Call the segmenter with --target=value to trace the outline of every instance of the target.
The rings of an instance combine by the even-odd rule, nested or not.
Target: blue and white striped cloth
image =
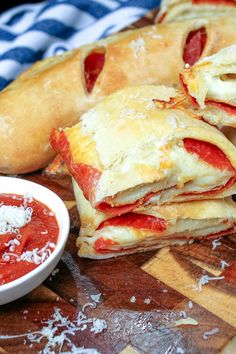
[[[36,61],[49,56],[55,55],[101,38],[118,31],[141,17],[148,11],[157,7],[161,1],[158,0],[50,0],[35,4],[27,4],[16,7],[3,13],[0,17],[0,91],[8,84],[20,73]]]

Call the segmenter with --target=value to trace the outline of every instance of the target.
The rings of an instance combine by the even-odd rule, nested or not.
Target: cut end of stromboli
[[[159,86],[141,86],[121,90],[109,96],[94,108],[82,116],[79,124],[61,131],[53,131],[51,138],[52,146],[63,158],[70,172],[93,207],[99,211],[114,216],[124,214],[144,205],[162,204],[200,199],[213,199],[232,195],[235,188],[236,149],[216,128],[210,126],[201,120],[193,119],[191,113],[183,108],[163,109],[155,104],[155,100],[170,102],[170,98],[179,97],[179,92],[173,89]]]

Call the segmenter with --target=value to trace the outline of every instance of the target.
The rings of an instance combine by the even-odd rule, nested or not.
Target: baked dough
[[[140,208],[130,213],[112,218],[111,217],[92,208],[90,204],[84,197],[82,192],[74,180],[74,190],[81,222],[81,226],[79,236],[76,243],[79,249],[78,256],[99,259],[108,258],[116,256],[156,249],[166,246],[183,244],[208,238],[213,239],[227,234],[233,234],[236,230],[236,205],[230,198],[219,200],[196,201],[167,205],[159,207],[155,206],[147,208]]]
[[[54,153],[49,144],[49,135],[52,128],[71,126],[79,121],[81,114],[112,92],[123,87],[142,84],[159,84],[178,85],[178,76],[184,65],[183,54],[186,40],[191,32],[204,29],[206,43],[197,54],[196,60],[199,55],[205,56],[214,53],[221,48],[236,42],[236,19],[222,18],[218,21],[198,20],[193,20],[183,23],[156,25],[121,33],[108,38],[52,58],[37,63],[28,70],[19,76],[16,80],[0,93],[0,173],[25,173],[45,167],[53,157]],[[93,53],[105,54],[105,62],[91,91],[91,81],[89,85],[90,92],[87,91],[85,82],[89,75],[84,73],[84,63],[90,64],[88,60]],[[99,72],[95,71],[100,68],[102,64],[100,59],[99,68],[93,67],[93,60],[90,76],[94,79]],[[191,46],[187,49],[191,51]]]
[[[178,101],[181,97],[179,92],[170,88],[150,85],[123,89],[112,94],[106,98],[94,108],[83,115],[79,123],[71,128],[52,130],[51,141],[53,147],[63,158],[69,171],[81,188],[85,196],[96,209],[114,215],[125,213],[142,204],[160,204],[199,199],[220,198],[231,195],[235,189],[236,149],[219,130],[198,119],[194,119],[190,113],[182,107],[164,108],[172,100]]]
[[[179,21],[183,21],[191,19],[200,18],[212,18],[224,16],[229,16],[236,17],[236,1],[232,0],[162,0],[160,10],[157,15],[156,22],[162,23],[166,23]]]
[[[197,63],[190,68],[184,70],[181,74],[181,80],[186,91],[190,95],[193,100],[193,103],[200,107],[202,117],[211,124],[216,125],[219,127],[226,126],[236,127],[236,44],[222,49],[215,54],[198,61]]]

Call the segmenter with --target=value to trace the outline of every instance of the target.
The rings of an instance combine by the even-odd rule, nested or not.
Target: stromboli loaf
[[[85,199],[81,190],[75,181],[73,183],[77,206],[80,216],[81,226],[79,236],[76,243],[79,249],[78,256],[99,259],[100,259],[155,249],[170,245],[189,243],[195,240],[203,240],[209,238],[217,238],[221,236],[235,233],[236,229],[236,207],[234,202],[230,199],[199,201],[172,204],[159,207],[153,206],[146,208],[142,207],[130,213],[119,216],[113,217],[100,212],[92,208],[89,202]]]
[[[221,18],[218,22],[197,20],[182,23],[157,25],[123,33],[53,58],[47,59],[38,63],[21,75],[0,94],[0,130],[1,134],[0,147],[0,173],[25,173],[45,167],[54,155],[49,143],[49,136],[51,128],[71,126],[77,122],[83,113],[107,95],[116,90],[126,86],[150,83],[174,85],[178,85],[178,75],[184,65],[183,58],[190,58],[194,62],[201,56],[209,55],[224,47],[236,42],[236,24],[234,19],[226,18]],[[194,55],[185,53],[191,53],[192,49],[189,45],[185,45],[189,35],[200,29],[200,35]],[[85,74],[84,70],[84,62],[87,70]],[[91,55],[97,60],[91,60]],[[97,67],[92,64],[97,61]]]
[[[165,109],[165,101],[179,100],[178,92],[170,88],[150,85],[123,89],[112,94],[81,117],[81,121],[71,128],[52,130],[51,142],[54,149],[62,156],[70,172],[91,204],[93,208],[111,215],[118,215],[129,212],[144,204],[160,204],[200,199],[222,198],[235,192],[236,162],[236,149],[225,137],[221,132],[202,121],[193,118],[191,114],[182,107],[172,105],[172,109]],[[152,100],[159,98],[156,103]]]
[[[162,23],[166,23],[179,21],[183,21],[191,19],[200,18],[211,18],[225,16],[236,16],[236,0],[162,0],[160,10],[157,15],[156,22]]]
[[[181,74],[181,80],[187,93],[193,100],[193,104],[199,106],[201,116],[211,124],[216,125],[219,127],[228,126],[236,127],[236,44],[222,49],[215,54],[198,61],[197,63],[190,68],[184,70]]]

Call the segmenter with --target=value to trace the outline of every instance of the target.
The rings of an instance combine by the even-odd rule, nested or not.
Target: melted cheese
[[[201,60],[188,71],[183,73],[190,95],[195,98],[202,109],[205,108],[205,99],[211,99],[234,105],[236,104],[235,91],[236,93],[236,80],[229,77],[226,78],[225,75],[230,74],[236,74],[236,44],[222,49],[215,54]]]
[[[232,74],[236,74],[236,65],[234,65],[234,67],[228,69],[223,67],[222,68],[221,72],[218,72],[216,76],[215,74],[214,76],[209,73],[205,72],[204,74],[204,78],[205,84],[208,90],[207,95],[209,98],[213,98],[222,102],[222,101],[227,102],[227,101],[231,101],[233,95],[233,97],[235,97],[236,87],[236,80],[232,79],[232,80],[223,81],[220,76],[227,74],[227,73]],[[235,50],[235,54],[236,56],[236,52]]]
[[[166,177],[157,183],[152,183],[144,185],[140,185],[134,188],[119,193],[113,198],[112,203],[114,205],[120,205],[134,202],[139,199],[152,192],[156,192],[161,191],[161,194],[151,198],[151,202],[156,204],[166,202],[173,202],[177,196],[183,193],[196,191],[199,192],[203,192],[225,184],[233,174],[227,170],[222,171],[202,161],[194,154],[189,154],[182,146],[174,146],[170,152],[170,158],[172,163],[168,164],[171,168],[161,172],[165,172]],[[157,162],[159,158],[157,158],[152,162]],[[169,190],[164,190],[173,187],[173,189]]]
[[[173,237],[173,241],[184,238],[188,239],[192,239],[209,235],[230,229],[234,224],[234,220],[228,221],[226,223],[225,219],[216,218],[214,219],[200,219],[202,220],[185,219],[169,222],[168,228],[163,232],[156,232],[149,230],[134,229],[130,227],[114,226],[108,226],[94,232],[93,237],[80,237],[78,240],[80,244],[86,242],[93,246],[95,241],[101,237],[119,243],[119,245],[107,246],[112,250],[119,250],[120,248],[139,247],[149,247],[153,245],[157,245],[158,243],[166,238]]]

